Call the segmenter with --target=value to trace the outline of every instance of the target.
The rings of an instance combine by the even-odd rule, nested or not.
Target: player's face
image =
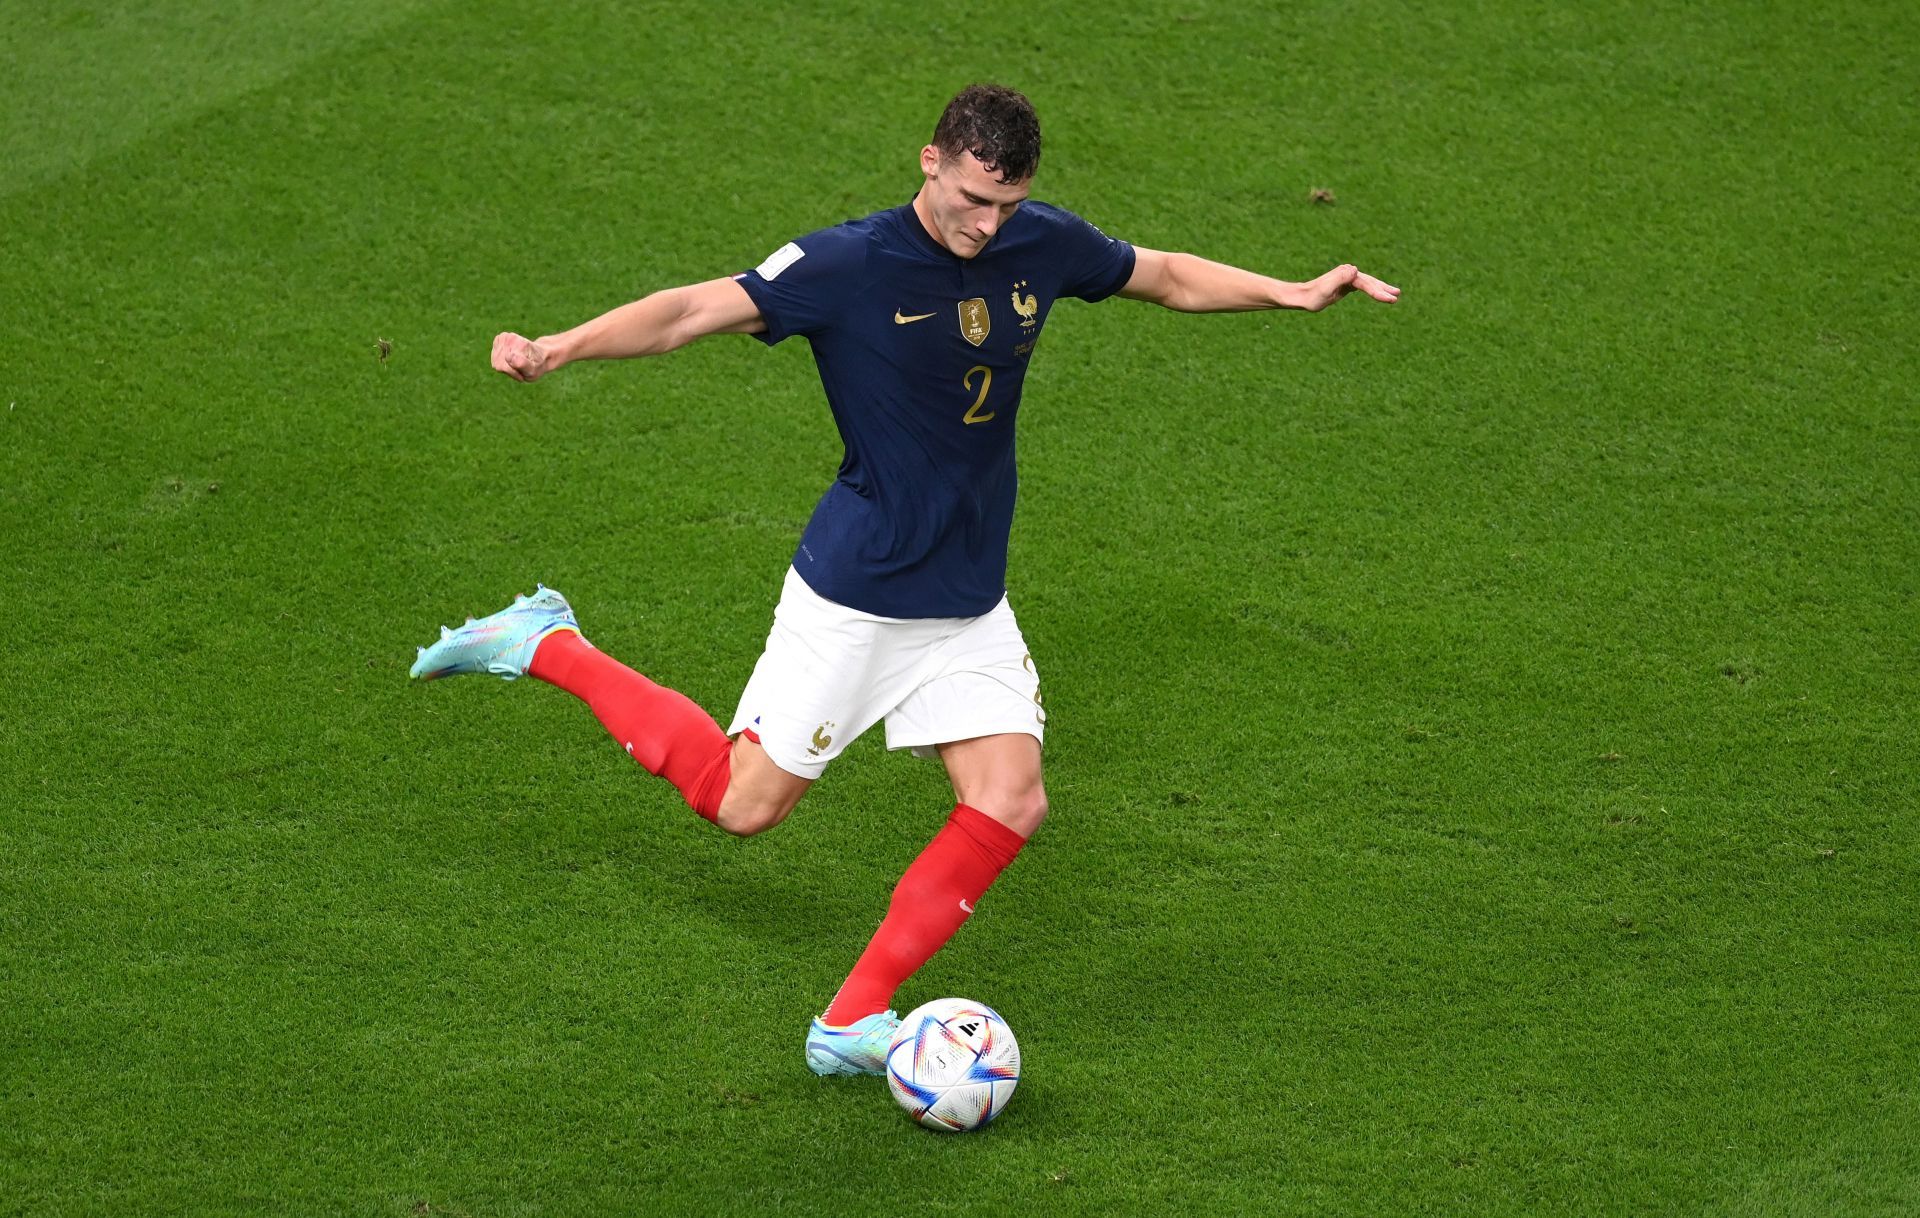
[[[925,204],[924,215],[934,229],[937,241],[956,256],[969,259],[978,254],[1029,194],[1031,178],[1012,183],[1003,183],[970,152],[947,158],[931,144],[922,150],[921,165],[926,181],[920,196]]]

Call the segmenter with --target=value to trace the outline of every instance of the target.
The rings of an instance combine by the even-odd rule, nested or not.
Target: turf
[[[783,7],[339,3],[232,9],[204,2],[11,12],[0,32],[0,232],[6,233],[0,551],[12,621],[0,722],[0,1213],[1198,1212],[1903,1214],[1920,1208],[1920,882],[1913,743],[1920,696],[1920,444],[1911,227],[1915,17],[1900,5],[1129,5],[1101,19],[1047,5]],[[597,642],[725,715],[759,649],[786,558],[839,453],[805,349],[719,338],[650,364],[579,366],[529,388],[487,371],[495,330],[553,331],[654,288],[742,269],[794,235],[910,197],[914,155],[947,95],[972,78],[1005,79],[1035,98],[1049,141],[1037,191],[1124,237],[1301,278],[1350,259],[1406,289],[1392,310],[1352,300],[1321,316],[1180,317],[1127,301],[1059,309],[1028,386],[1011,592],[1046,682],[1051,820],[961,935],[901,995],[989,1000],[1019,1032],[1029,1071],[1003,1120],[964,1139],[912,1129],[873,1081],[816,1081],[798,1045],[950,799],[938,770],[862,740],[777,833],[727,840],[624,760],[566,695],[527,683],[407,684],[414,644],[540,579],[568,591]]]

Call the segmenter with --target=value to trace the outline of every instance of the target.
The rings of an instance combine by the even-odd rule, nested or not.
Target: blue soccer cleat
[[[440,639],[421,650],[409,673],[412,678],[430,680],[457,675],[491,673],[512,680],[524,674],[540,641],[558,630],[580,631],[570,604],[559,592],[540,584],[532,596],[517,596],[511,605],[487,617],[471,620],[455,630],[442,627]]]
[[[838,1028],[827,1025],[819,1017],[813,1020],[806,1040],[805,1053],[808,1067],[817,1075],[883,1075],[886,1071],[886,1057],[901,1020],[895,1012],[889,1010],[864,1017],[845,1027]]]

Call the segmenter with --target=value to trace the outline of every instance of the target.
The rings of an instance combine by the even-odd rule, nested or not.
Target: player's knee
[[[1050,808],[1044,789],[1037,787],[1024,800],[1021,806],[1022,816],[1022,823],[1018,830],[1025,836],[1031,836],[1045,819]]]
[[[791,808],[780,803],[762,799],[724,799],[714,821],[726,833],[742,837],[753,836],[772,828],[785,819]]]
[[[1045,819],[1048,811],[1048,802],[1044,789],[1037,785],[1020,790],[1004,793],[982,801],[981,811],[1025,837],[1030,837]]]

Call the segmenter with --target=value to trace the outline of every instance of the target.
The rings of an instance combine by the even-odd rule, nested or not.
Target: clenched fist
[[[531,382],[558,366],[551,351],[539,342],[511,332],[504,332],[496,336],[492,349],[492,365],[495,370],[523,382]]]

